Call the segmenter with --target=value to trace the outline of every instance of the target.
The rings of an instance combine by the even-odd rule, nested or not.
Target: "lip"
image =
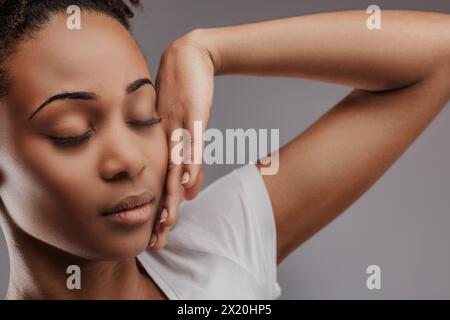
[[[105,218],[110,221],[121,225],[128,226],[132,226],[141,225],[149,221],[151,217],[152,209],[150,202],[141,206],[111,214],[106,215]]]
[[[110,216],[119,213],[124,212],[131,211],[140,207],[144,207],[150,203],[153,199],[153,194],[149,192],[144,192],[138,195],[128,196],[122,199],[115,205],[100,212],[102,216]]]

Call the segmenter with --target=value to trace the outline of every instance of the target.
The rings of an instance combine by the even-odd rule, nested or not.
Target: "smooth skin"
[[[159,70],[157,88],[159,113],[170,120],[171,128],[184,127],[192,132],[193,120],[200,120],[207,124],[213,95],[212,78],[217,75],[248,75],[297,77],[352,86],[353,90],[307,129],[279,150],[280,163],[278,174],[263,176],[271,200],[275,218],[277,239],[277,263],[279,264],[300,245],[345,210],[373,185],[429,125],[450,100],[450,15],[429,12],[382,10],[382,30],[369,30],[366,26],[368,15],[363,10],[323,13],[234,26],[195,30],[174,42],[166,51]],[[168,174],[171,204],[168,222],[176,221],[178,200],[195,198],[202,184],[201,165],[172,166]],[[178,187],[183,170],[190,172],[191,179],[183,189]],[[162,247],[166,239],[164,232],[156,247]]]
[[[0,105],[0,223],[6,237],[10,259],[10,279],[6,299],[168,299],[134,258],[148,247],[153,227],[159,220],[168,161],[168,151],[163,127],[160,122],[147,127],[136,125],[136,122],[160,117],[156,109],[156,92],[150,84],[143,84],[132,92],[127,91],[129,85],[142,78],[152,78],[144,56],[130,33],[116,20],[105,15],[82,11],[82,30],[70,30],[66,28],[66,14],[54,14],[44,28],[22,42],[11,57],[9,73],[11,77],[11,90]],[[116,225],[99,213],[127,196],[140,194],[145,191],[152,193],[151,216],[145,223],[128,227]],[[96,94],[95,100],[71,99],[55,100],[36,113],[39,106],[50,97],[63,93],[81,91]],[[66,283],[69,276],[66,271],[71,264],[81,268],[81,290],[69,290]],[[94,134],[78,145],[56,145],[50,137],[79,136],[94,129]]]
[[[173,128],[191,128],[192,120],[208,121],[212,97],[214,76],[225,74],[244,74],[301,77],[350,85],[357,88],[303,133],[280,149],[280,170],[277,175],[263,177],[271,199],[276,220],[278,264],[303,242],[352,203],[372,185],[436,117],[450,99],[449,16],[442,14],[383,11],[383,30],[370,33],[365,27],[366,14],[362,12],[341,12],[298,17],[230,27],[196,30],[177,40],[164,52],[158,74],[155,92],[151,86],[145,86],[128,96],[124,89],[134,80],[151,75],[144,57],[130,34],[116,20],[97,14],[83,14],[83,29],[74,33],[65,29],[65,15],[55,15],[48,24],[31,39],[27,39],[16,51],[11,62],[12,90],[0,107],[0,167],[1,225],[6,237],[11,260],[11,273],[7,299],[168,299],[138,264],[133,257],[148,246],[151,234],[159,234],[154,251],[164,247],[168,230],[175,224],[181,199],[192,199],[201,189],[202,175],[201,166],[175,166],[168,162],[169,147],[166,143]],[[155,197],[153,214],[149,222],[131,230],[112,227],[98,215],[99,210],[111,205],[123,196],[144,190],[151,190]],[[28,117],[40,103],[52,95],[70,90],[95,92],[99,99],[91,101],[58,101],[42,110],[29,122]],[[79,135],[91,127],[97,128],[95,134],[84,144],[72,149],[61,149],[53,145],[46,135]],[[83,271],[83,290],[66,290],[67,265],[78,264]],[[142,120],[160,116],[162,123],[144,129],[129,125],[129,121]],[[158,224],[159,210],[164,207],[169,208],[169,218],[162,224]],[[190,180],[183,187],[181,181],[183,169],[190,171]]]

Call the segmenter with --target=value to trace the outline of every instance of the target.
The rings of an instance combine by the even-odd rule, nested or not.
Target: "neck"
[[[20,236],[16,235],[12,238],[7,236],[10,261],[10,279],[6,299],[31,299],[35,300],[46,299],[83,299],[87,300],[96,299],[159,299],[161,295],[152,279],[142,269],[135,258],[124,261],[93,261],[77,257],[40,241],[28,235],[23,234]],[[73,271],[68,273],[67,267],[74,265],[80,267],[80,289],[68,289],[68,278],[74,275]]]

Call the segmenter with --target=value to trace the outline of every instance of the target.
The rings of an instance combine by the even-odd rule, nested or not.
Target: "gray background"
[[[450,225],[450,144],[450,111],[448,105],[426,131],[371,189],[339,217],[300,247],[280,265],[278,277],[283,293],[281,299],[383,299],[450,298],[450,254],[449,250],[450,236],[448,229]],[[450,13],[450,1],[429,1],[408,0],[386,1],[332,1],[280,0],[276,1],[240,0],[213,1],[209,0],[153,0],[144,2],[145,10],[137,14],[134,32],[148,59],[155,78],[161,52],[174,39],[195,28],[241,23],[319,12],[349,9],[364,9],[374,3],[383,9],[394,8],[438,11]],[[217,77],[210,128],[280,128],[280,145],[284,144],[304,130],[351,90],[347,87],[297,79],[242,77]],[[4,296],[7,286],[9,271],[7,251],[3,236],[0,236],[0,295]],[[381,290],[368,290],[366,286],[366,268],[373,263],[381,267]],[[205,186],[236,167],[229,165],[205,166]]]

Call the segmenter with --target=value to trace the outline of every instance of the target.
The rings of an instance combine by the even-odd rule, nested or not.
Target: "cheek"
[[[168,160],[168,151],[167,142],[164,140],[164,147],[158,158],[159,165],[157,171],[158,171],[159,191],[158,202],[154,205],[157,209],[152,226],[153,230],[159,223],[160,216],[164,207],[166,196],[166,182],[168,166],[169,161]]]
[[[69,208],[75,206],[79,209],[78,212],[84,212],[83,207],[84,201],[80,201],[88,191],[86,187],[91,181],[94,176],[92,172],[92,161],[89,153],[70,154],[69,152],[63,154],[54,150],[52,145],[40,139],[29,139],[25,141],[17,143],[14,152],[15,158],[12,166],[16,169],[11,171],[11,180],[15,183],[20,181],[18,189],[19,194],[17,196],[22,199],[26,199],[30,206],[28,215],[40,218],[47,218],[57,224],[62,212],[70,212]],[[65,215],[65,219],[70,218]]]
[[[17,135],[10,148],[6,153],[10,155],[5,171],[7,175],[7,184],[4,189],[6,197],[5,203],[13,219],[23,230],[37,238],[47,242],[67,248],[72,248],[77,245],[87,248],[94,243],[100,243],[98,234],[115,239],[96,218],[92,213],[98,209],[99,204],[105,205],[105,200],[111,198],[112,191],[118,192],[117,184],[109,184],[101,179],[98,170],[98,162],[103,149],[97,146],[82,145],[72,150],[67,149],[63,152],[53,146],[51,142],[38,137],[21,137]],[[164,131],[160,125],[150,136],[142,136],[140,143],[148,164],[147,168],[136,185],[150,187],[154,192],[159,193],[160,200],[164,195],[164,189],[167,170],[169,149],[167,145],[167,139]],[[80,232],[84,234],[85,241],[80,241],[79,236]],[[143,233],[140,241],[145,242],[147,235]],[[104,247],[96,251],[106,250]]]
[[[73,174],[74,163],[64,161],[41,142],[31,139],[27,142],[18,142],[13,149],[9,150],[8,157],[2,157],[5,173],[5,182],[2,188],[2,195],[8,214],[19,228],[38,239],[56,246],[68,243],[64,239],[74,233],[79,223],[73,223],[77,220],[75,212],[65,209],[76,203],[75,194],[83,189],[85,176]],[[78,207],[84,205],[79,202]]]
[[[54,213],[58,206],[59,198],[52,195],[54,188],[49,187],[53,184],[47,182],[48,172],[52,171],[53,163],[48,161],[48,154],[42,152],[42,142],[32,139],[22,125],[16,125],[12,117],[8,117],[7,126],[2,127],[0,161],[3,173],[2,192],[2,199],[5,205],[6,209],[5,213],[10,217],[15,224],[28,233],[38,238],[42,239],[42,235],[49,234],[53,228],[58,227],[59,222],[54,219]]]
[[[166,135],[161,125],[160,128],[156,128],[150,139],[141,142],[146,151],[146,157],[148,160],[146,169],[144,174],[144,178],[147,182],[155,194],[155,198],[158,200],[155,205],[157,209],[156,218],[162,209],[163,201],[165,197],[165,187],[168,165],[168,149]]]
[[[154,135],[149,144],[149,141],[146,142],[146,147],[148,151],[147,157],[149,160],[149,169],[160,185],[158,187],[162,188],[165,182],[168,166],[168,156],[169,152],[168,150],[167,139],[164,130],[160,126]]]
[[[41,201],[46,198],[51,201],[50,205],[60,210],[72,208],[77,208],[80,214],[91,211],[97,205],[99,193],[108,193],[113,190],[114,186],[102,181],[99,172],[99,159],[103,159],[99,153],[102,149],[88,144],[79,146],[74,149],[66,149],[62,151],[56,147],[49,141],[39,137],[29,137],[16,142],[13,152],[18,163],[19,170],[23,175],[23,184],[29,185],[22,190],[30,190],[26,193],[40,194]],[[163,192],[167,171],[169,153],[166,135],[163,129],[160,125],[151,135],[142,137],[141,151],[145,153],[148,166],[143,178],[148,181],[137,181],[149,186],[156,191]],[[18,177],[12,177],[13,181],[17,181]],[[99,190],[93,193],[92,190]],[[106,198],[100,194],[101,198]]]
[[[52,194],[58,194],[62,190],[71,190],[72,192],[82,190],[95,176],[93,161],[93,155],[88,148],[82,151],[83,146],[75,152],[70,151],[64,152],[58,151],[49,143],[44,142],[41,140],[34,143],[31,142],[26,144],[21,156],[23,162],[28,171],[30,177],[43,189]]]

